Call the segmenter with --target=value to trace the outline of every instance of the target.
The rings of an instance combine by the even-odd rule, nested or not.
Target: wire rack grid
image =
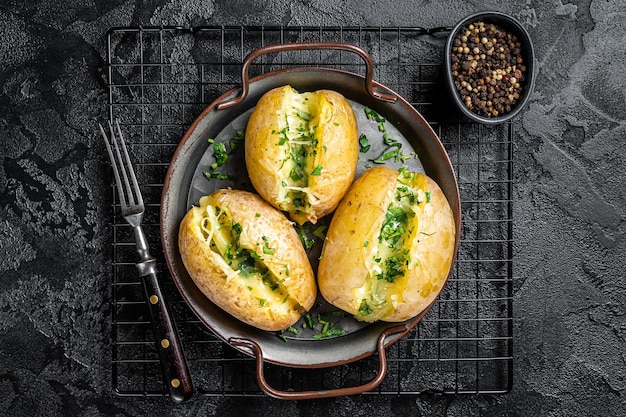
[[[404,97],[425,117],[445,145],[458,177],[462,203],[462,232],[458,258],[449,281],[434,307],[413,330],[387,350],[389,368],[383,384],[368,394],[385,395],[421,394],[502,393],[510,390],[513,378],[512,285],[512,176],[514,128],[510,123],[493,127],[469,123],[453,110],[442,92],[441,71],[445,31],[412,28],[366,27],[213,27],[191,28],[166,27],[148,28],[113,28],[108,35],[108,68],[109,118],[118,119],[126,135],[147,205],[145,226],[148,239],[156,249],[159,243],[159,204],[165,172],[178,142],[198,114],[217,97],[240,83],[241,60],[253,49],[275,43],[310,41],[340,41],[359,45],[369,52],[376,63],[374,78]],[[165,396],[141,283],[136,272],[133,233],[119,216],[117,196],[112,186],[113,211],[112,226],[112,382],[115,393],[125,396]],[[187,307],[169,276],[161,252],[156,257],[179,328],[197,394],[225,396],[264,395],[255,382],[254,360],[240,353],[210,333]],[[267,381],[282,390],[321,390],[361,384],[372,378],[378,368],[375,356],[335,368],[309,370],[266,365]],[[252,75],[295,65],[320,65],[363,74],[363,63],[346,52],[309,51],[260,57],[251,67]]]

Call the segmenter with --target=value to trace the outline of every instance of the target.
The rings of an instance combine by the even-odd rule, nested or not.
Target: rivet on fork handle
[[[192,393],[192,382],[187,367],[181,343],[166,299],[162,291],[156,273],[148,273],[142,277],[149,310],[151,315],[155,344],[161,362],[164,380],[171,398],[177,402],[182,402],[190,398]]]

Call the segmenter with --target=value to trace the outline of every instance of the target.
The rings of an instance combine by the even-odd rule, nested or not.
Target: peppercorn
[[[453,40],[454,47],[451,52],[452,72],[457,90],[466,106],[478,115],[486,117],[497,117],[511,111],[522,94],[523,84],[526,68],[522,54],[522,45],[514,34],[507,32],[498,25],[477,21],[467,25],[459,31],[459,35]]]

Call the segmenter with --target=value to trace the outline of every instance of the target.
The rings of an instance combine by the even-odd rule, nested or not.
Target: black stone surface
[[[626,195],[626,52],[625,9],[622,1],[508,1],[350,0],[338,3],[327,0],[274,1],[128,0],[35,0],[27,2],[2,0],[0,10],[0,274],[0,414],[10,416],[124,416],[147,415],[172,416],[218,415],[369,416],[619,416],[624,415],[626,388],[626,264],[624,239]],[[162,398],[123,398],[112,393],[109,308],[111,231],[107,223],[110,208],[108,168],[96,124],[107,119],[105,33],[110,27],[133,25],[364,25],[433,27],[451,25],[470,13],[488,9],[500,10],[521,19],[534,41],[538,64],[538,77],[531,103],[515,123],[519,140],[515,143],[514,270],[514,385],[510,394],[445,397],[410,397],[360,396],[295,403],[265,398],[228,398],[196,397],[181,406]]]

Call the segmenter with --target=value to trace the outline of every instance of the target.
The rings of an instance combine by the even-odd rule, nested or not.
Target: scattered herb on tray
[[[341,319],[342,317],[346,317],[346,313],[340,310],[331,310],[333,311],[321,312],[315,315],[310,312],[304,314],[301,320],[301,328],[311,330],[313,333],[310,337],[317,339],[322,339],[331,337],[344,335],[346,333],[344,329],[338,327],[339,322],[330,320],[333,318]],[[277,335],[283,342],[287,342],[287,332],[297,336],[301,334],[301,330],[293,326],[279,331]]]
[[[367,137],[365,134],[361,134],[359,137],[360,152],[362,153],[366,153],[371,147],[371,146]]]
[[[225,165],[229,157],[238,149],[239,145],[244,139],[244,131],[236,131],[236,134],[226,142],[216,142],[214,138],[209,138],[208,142],[212,148],[212,155],[215,160],[210,166],[208,171],[203,172],[204,176],[209,180],[227,180],[234,181],[237,179],[230,174],[218,171],[219,168]]]
[[[401,161],[403,163],[412,158],[417,159],[417,155],[413,152],[409,155],[406,154],[402,148],[402,143],[396,139],[389,136],[387,132],[386,124],[386,119],[375,111],[367,107],[364,108],[367,119],[378,123],[378,129],[382,134],[383,143],[387,146],[386,147],[379,156],[369,160],[374,163],[379,164],[384,164],[389,161],[397,162]],[[365,153],[369,151],[371,146],[367,137],[363,133],[359,138],[360,152]],[[368,164],[365,168],[369,168],[372,166]]]

